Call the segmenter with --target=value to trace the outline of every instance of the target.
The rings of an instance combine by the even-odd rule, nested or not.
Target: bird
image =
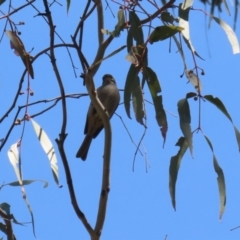
[[[85,137],[76,155],[77,158],[81,158],[82,160],[86,160],[89,148],[91,144],[92,140],[96,138],[103,128],[103,123],[101,118],[92,103],[90,103],[86,119],[86,122],[84,131]],[[120,101],[120,95],[115,80],[111,74],[105,74],[102,78],[102,85],[97,89],[97,93],[98,97],[103,105],[107,111],[110,119],[112,117],[118,106]]]

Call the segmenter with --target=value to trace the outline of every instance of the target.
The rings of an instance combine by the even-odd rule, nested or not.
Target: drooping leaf
[[[136,45],[142,45],[144,43],[143,32],[141,27],[141,23],[139,18],[135,12],[131,11],[129,11],[129,16],[131,27],[130,25],[130,30],[135,41],[136,41]]]
[[[225,179],[224,174],[221,167],[219,165],[216,156],[215,156],[212,144],[208,137],[204,135],[205,138],[209,146],[210,147],[213,154],[213,161],[214,169],[218,176],[217,179],[219,191],[220,205],[220,209],[219,218],[221,219],[225,209],[226,203],[226,190]]]
[[[239,0],[235,0],[234,3],[235,3],[234,6],[234,25],[233,29],[236,30],[236,26],[238,15],[239,8],[238,10],[239,2]]]
[[[124,91],[124,104],[127,115],[131,120],[130,111],[130,104],[132,93],[133,87],[137,77],[140,70],[139,68],[132,64],[130,67],[128,72],[126,81]]]
[[[9,216],[11,214],[10,211],[10,205],[7,203],[5,202],[0,204],[0,208]]]
[[[32,65],[31,63],[29,54],[25,51],[25,48],[21,40],[16,34],[15,32],[10,31],[6,31],[7,36],[10,38],[11,44],[11,49],[12,47],[15,51],[15,54],[21,57],[22,60],[25,66],[28,71],[28,72],[32,79],[34,78],[34,75]]]
[[[220,99],[216,97],[214,97],[211,95],[205,95],[204,98],[216,106],[232,123],[232,119],[224,105]]]
[[[169,23],[173,24],[174,22],[178,22],[178,19],[173,17],[173,15],[168,12],[164,11],[165,12],[162,12],[161,16],[161,20],[167,23]]]
[[[227,12],[229,16],[231,15],[228,5],[226,1],[227,0],[223,0],[224,5]]]
[[[33,127],[41,145],[49,160],[53,175],[54,179],[57,184],[59,184],[58,171],[57,159],[56,156],[54,148],[50,140],[44,130],[40,127],[38,123],[36,123],[32,118],[31,121],[33,125]]]
[[[67,13],[68,13],[70,6],[71,0],[67,0]]]
[[[188,4],[191,4],[191,1],[187,1],[189,2],[184,6],[184,4],[180,4],[179,7],[179,26],[183,28],[183,31],[182,29],[181,33],[183,36],[183,38],[189,49],[197,56],[201,59],[203,60],[203,58],[198,54],[193,45],[191,42],[190,37],[190,32],[189,23],[188,18],[189,20],[189,15],[190,7],[192,7]]]
[[[0,223],[0,231],[1,231],[7,235],[8,234],[6,225],[2,223]]]
[[[177,106],[178,104],[178,110],[180,121],[180,127],[185,138],[187,142],[192,156],[193,156],[193,150],[192,139],[191,124],[190,126],[191,121],[190,110],[188,102],[186,98],[179,100]]]
[[[186,94],[186,99],[193,98],[191,97],[196,97],[197,95],[197,94],[193,92],[190,92]]]
[[[133,44],[133,37],[131,28],[130,28],[127,34],[127,51],[130,52],[132,48]]]
[[[27,198],[25,190],[23,186],[23,182],[20,174],[19,165],[19,154],[17,146],[18,146],[18,143],[16,143],[12,145],[8,151],[8,157],[13,167],[18,180],[19,184],[21,187],[22,195],[31,216],[33,231],[34,236],[35,236],[35,232],[34,219],[32,210]]]
[[[7,0],[0,0],[0,5],[1,5]]]
[[[183,29],[182,27],[174,26],[170,26],[164,25],[162,26],[156,27],[152,33],[150,34],[149,39],[149,43],[151,43],[161,41],[171,37],[177,33],[182,31]]]
[[[157,122],[160,128],[161,133],[164,140],[163,145],[164,146],[166,140],[166,136],[168,128],[168,125],[165,111],[163,107],[162,98],[162,96],[158,94],[161,93],[161,88],[156,73],[149,67],[145,67],[143,70],[143,74],[144,74],[147,81],[148,86],[152,97],[155,109],[156,117]]]
[[[176,185],[178,174],[179,169],[180,167],[181,161],[188,147],[188,144],[184,137],[180,137],[177,143],[176,142],[176,146],[179,146],[180,148],[177,154],[171,158],[169,169],[169,189],[173,207],[176,211],[176,194],[175,196],[176,189]]]
[[[135,79],[134,84],[133,82],[132,99],[133,107],[136,119],[140,124],[144,125],[143,119],[145,115],[143,105],[143,96],[142,89],[140,85],[140,81],[138,75]]]
[[[225,32],[232,47],[233,53],[234,54],[240,53],[240,49],[238,40],[236,35],[230,26],[222,20],[214,16],[212,18],[220,25]]]
[[[15,144],[11,145],[10,149],[8,151],[8,157],[10,161],[11,165],[12,165],[14,170],[19,183],[20,183],[21,186],[22,184],[22,179],[20,174],[19,165],[18,167],[19,163],[19,158],[18,143],[13,143]]]
[[[10,205],[8,203],[4,202],[0,204],[0,208],[5,212],[8,217],[8,219],[13,221],[15,223],[23,226],[23,224],[19,223],[15,218],[13,214],[11,214],[10,209]]]
[[[224,105],[220,99],[216,97],[214,97],[211,95],[206,95],[203,97],[214,105],[229,119],[233,125],[236,138],[239,150],[240,152],[240,133],[239,131],[234,124],[231,117],[228,112]]]
[[[197,76],[192,70],[188,71],[186,68],[185,73],[185,74],[189,81],[194,87],[197,90],[195,91],[201,92],[202,90],[202,85],[200,80],[198,76],[197,78]]]
[[[124,10],[121,8],[120,8],[117,15],[118,19],[118,23],[116,24],[115,29],[112,33],[112,34],[114,37],[118,37],[119,36],[121,31],[124,30],[125,26],[125,19]]]
[[[221,168],[218,163],[216,158],[214,154],[213,157],[214,168],[218,176],[217,179],[219,189],[220,203],[220,213],[219,218],[221,219],[225,209],[226,203],[226,190],[224,174]]]

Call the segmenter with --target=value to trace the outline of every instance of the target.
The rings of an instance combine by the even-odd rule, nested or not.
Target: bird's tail
[[[82,144],[79,149],[76,155],[77,158],[81,158],[82,160],[86,160],[86,159],[90,145],[91,145],[92,137],[88,135],[86,135],[82,143]]]

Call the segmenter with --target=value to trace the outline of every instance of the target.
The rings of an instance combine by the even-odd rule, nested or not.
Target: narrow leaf
[[[184,137],[180,137],[177,143],[176,142],[176,146],[179,146],[180,148],[177,154],[171,158],[169,169],[169,189],[173,207],[176,211],[176,184],[179,170],[182,158],[184,155],[188,147],[188,144]]]
[[[117,15],[118,17],[118,22],[116,26],[115,25],[115,29],[112,33],[112,34],[114,37],[118,37],[119,36],[121,31],[125,28],[125,19],[124,10],[121,8],[120,8]]]
[[[161,20],[167,23],[169,23],[173,24],[174,22],[178,22],[178,19],[173,17],[173,15],[168,12],[164,12],[166,11],[162,12],[161,16]]]
[[[132,64],[128,72],[126,81],[124,91],[124,104],[127,115],[131,120],[130,111],[130,104],[132,93],[133,87],[137,77],[140,69],[139,68]]]
[[[133,40],[132,29],[130,28],[127,34],[127,51],[130,52],[132,48],[133,44]]]
[[[11,43],[11,47],[15,50],[15,54],[21,57],[22,60],[25,66],[28,71],[28,72],[32,79],[34,78],[34,75],[32,65],[31,63],[29,54],[25,51],[25,48],[21,40],[16,34],[15,32],[10,31],[6,31],[7,36],[10,38]]]
[[[22,181],[19,169],[19,154],[18,149],[17,147],[18,143],[16,143],[12,145],[8,151],[8,157],[13,167],[18,180],[19,184],[21,187],[22,195],[31,216],[33,231],[34,236],[35,236],[35,232],[34,219],[32,210],[27,198],[25,190],[23,186],[23,181]]]
[[[45,153],[46,153],[49,160],[53,175],[54,179],[57,184],[59,184],[58,173],[57,159],[56,156],[54,148],[50,140],[44,130],[32,119],[31,119],[35,132]]]
[[[240,53],[239,43],[236,35],[230,26],[222,20],[218,18],[213,16],[213,19],[220,25],[227,35],[229,41],[232,47],[233,53],[234,54]]]
[[[67,0],[67,13],[68,13],[70,6],[71,0]]]
[[[191,92],[190,92],[186,94],[186,98],[188,99],[194,97],[198,96],[197,95],[197,93]]]
[[[0,5],[1,5],[7,0],[0,0]]]
[[[181,27],[175,26],[171,26],[163,25],[165,26],[160,26],[155,28],[153,32],[152,32],[149,37],[149,41],[152,45],[153,42],[161,41],[171,37],[177,33],[182,31],[184,29]]]
[[[216,158],[214,154],[213,156],[213,160],[215,172],[216,172],[218,176],[217,179],[219,191],[220,201],[220,213],[219,218],[221,219],[225,209],[226,203],[226,190],[224,174],[221,168],[218,163]]]
[[[179,6],[179,26],[183,28],[183,31],[182,29],[181,33],[183,36],[183,38],[189,49],[197,56],[203,60],[203,59],[196,51],[192,43],[191,44],[190,36],[190,32],[189,23],[188,18],[189,20],[189,14],[190,8],[189,4],[185,5],[188,7],[184,7],[183,3],[182,5],[181,3]]]
[[[235,134],[237,141],[239,149],[240,152],[240,134],[239,130],[234,126],[236,125],[233,125],[235,133]]]
[[[7,203],[5,202],[0,204],[0,208],[9,216],[11,214],[10,211],[10,205]]]
[[[19,165],[19,158],[18,143],[14,143],[16,144],[11,145],[10,149],[8,151],[8,157],[10,161],[10,162],[12,165],[18,180],[19,184],[22,185],[22,181],[20,173],[18,163]]]
[[[22,183],[22,185],[28,185],[32,183],[37,182],[39,181],[44,183],[44,187],[43,185],[44,188],[48,187],[48,182],[47,182],[43,180],[23,180]],[[12,183],[4,184],[4,186],[10,185],[8,186],[20,186],[19,182],[10,182]]]
[[[214,97],[211,95],[205,95],[204,98],[216,106],[232,123],[232,119],[224,105],[220,99],[216,97]]]
[[[190,110],[188,102],[186,98],[185,98],[178,101],[178,109],[180,121],[180,127],[187,142],[190,150],[191,155],[193,156],[193,152],[192,137],[191,127],[190,125],[191,121]]]
[[[131,27],[130,25],[130,30],[132,33],[132,35],[136,42],[136,45],[140,45],[144,43],[143,33],[140,20],[136,13],[132,11],[129,12],[129,16]]]
[[[220,209],[219,218],[221,219],[225,209],[226,203],[226,190],[224,174],[221,167],[219,165],[216,157],[214,153],[212,144],[208,137],[204,135],[205,138],[208,144],[212,151],[213,155],[213,161],[214,169],[218,176],[217,179],[219,191],[220,205]]]
[[[163,145],[164,146],[166,140],[166,136],[168,128],[168,125],[165,111],[163,107],[163,105],[162,96],[158,94],[161,93],[161,88],[156,73],[149,67],[145,67],[143,70],[143,75],[144,73],[146,80],[147,78],[147,83],[152,97],[155,109],[156,117],[157,122],[160,128],[161,133],[164,140]]]
[[[229,119],[233,125],[236,138],[239,150],[240,152],[240,133],[239,131],[233,123],[232,119],[230,115],[222,102],[219,98],[215,97],[214,97],[211,95],[206,95],[203,97],[214,105]]]
[[[143,119],[145,115],[143,105],[143,96],[142,89],[140,85],[140,81],[138,75],[135,79],[133,86],[132,95],[132,99],[133,107],[136,119],[140,124],[144,125]]]

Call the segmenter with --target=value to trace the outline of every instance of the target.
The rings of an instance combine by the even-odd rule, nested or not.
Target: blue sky
[[[147,122],[147,131],[140,150],[146,152],[150,167],[146,168],[145,159],[137,153],[134,173],[132,166],[136,149],[129,137],[120,119],[116,115],[111,119],[113,135],[111,175],[111,182],[107,214],[101,239],[131,240],[162,239],[167,235],[169,240],[188,239],[203,240],[214,239],[240,239],[240,229],[229,231],[240,224],[240,192],[239,188],[240,178],[240,157],[232,125],[222,113],[208,102],[203,102],[201,111],[202,129],[212,142],[217,159],[225,174],[227,197],[227,204],[223,217],[219,221],[219,199],[217,181],[217,176],[214,170],[212,153],[201,132],[193,135],[193,159],[188,150],[184,156],[178,176],[176,195],[176,212],[172,206],[168,187],[169,177],[169,165],[171,157],[180,149],[174,145],[182,134],[179,125],[179,118],[167,113],[169,127],[165,147],[162,148],[163,139],[155,119],[154,107],[146,102]],[[58,188],[53,179],[48,160],[39,143],[30,122],[27,122],[22,145],[22,168],[24,179],[43,179],[50,184],[44,189],[42,183],[37,182],[26,187],[27,196],[34,214],[37,240],[89,239],[87,232],[74,213],[68,192],[63,166],[57,151],[60,181],[62,188]],[[190,16],[190,32],[193,45],[204,61],[197,58],[197,65],[205,70],[205,75],[201,77],[203,88],[202,95],[211,94],[223,101],[236,126],[240,129],[239,100],[239,65],[240,55],[233,55],[231,47],[223,30],[213,21],[209,30],[205,26],[208,21],[201,11],[191,11]],[[82,140],[86,114],[89,104],[88,96],[78,99],[67,99],[68,116],[67,137],[65,145],[79,206],[86,216],[91,225],[95,225],[101,182],[103,143],[104,135],[103,131],[93,142],[86,163],[74,157]],[[157,73],[162,89],[164,109],[178,116],[177,102],[189,92],[193,93],[194,89],[185,77],[179,78],[183,71],[182,61],[173,42],[169,54],[169,39],[149,46],[149,66]],[[9,107],[18,87],[18,83],[24,69],[21,59],[15,56],[9,45],[9,40],[5,34],[0,46],[2,55],[0,59],[0,117],[4,114]],[[37,14],[31,7],[11,16],[14,22],[24,21],[25,25],[19,28],[22,32],[21,37],[28,52],[32,49],[33,56],[49,45],[49,31],[46,24],[41,17],[33,17]],[[34,92],[34,96],[30,98],[30,102],[45,99],[50,99],[60,95],[56,80],[48,56],[44,55],[33,63],[35,79],[31,81],[31,88]],[[18,239],[34,239],[30,222],[30,217],[19,187],[3,187],[0,202],[8,202],[11,206],[11,211],[19,222],[26,223],[25,227],[14,225],[14,230]],[[63,8],[54,3],[52,11],[57,31],[66,41],[71,42],[71,36],[83,11],[83,3],[73,2],[67,17],[65,3],[63,0]],[[104,74],[109,73],[114,76],[120,89],[124,89],[127,72],[131,64],[124,59],[128,52],[124,50],[117,55],[103,62],[94,79],[96,86],[100,86]],[[57,62],[64,84],[66,93],[86,93],[81,78],[75,78],[66,49],[56,49]],[[17,179],[7,156],[7,152],[11,145],[19,140],[22,130],[22,125],[15,127],[7,143],[0,153],[0,183],[17,181]],[[46,132],[56,148],[55,140],[60,132],[61,122],[61,104],[59,103],[54,109],[34,119]],[[96,14],[94,13],[84,29],[83,50],[89,62],[93,61],[96,49]],[[116,111],[122,118],[135,142],[138,143],[144,131],[144,127],[136,123],[133,111],[131,108],[132,120],[127,117],[122,103]],[[192,120],[191,125],[193,130],[197,128],[198,120],[198,103],[189,99]],[[119,38],[114,39],[106,53],[108,54],[126,43],[126,32],[122,32]],[[0,126],[0,138],[4,138],[16,113],[12,112]],[[105,29],[113,30],[117,21],[108,9],[105,12]],[[48,106],[47,103],[28,108],[29,115],[35,114]],[[194,68],[193,59],[187,47],[183,44],[189,69]],[[217,15],[233,27],[233,17],[226,16],[224,7],[223,12]],[[82,71],[76,52],[72,53],[78,77]],[[24,105],[26,101],[26,94],[19,97],[18,106]],[[151,101],[149,90],[144,88],[144,98]],[[118,11],[118,6],[109,0],[113,13]],[[204,10],[204,5],[197,3],[193,6]],[[228,2],[232,16],[235,8]],[[155,20],[154,26],[162,25],[159,20]],[[5,22],[1,19],[0,26],[3,30]],[[43,9],[40,1],[35,5]],[[238,23],[236,33],[240,37]],[[27,89],[27,77],[23,89]]]

